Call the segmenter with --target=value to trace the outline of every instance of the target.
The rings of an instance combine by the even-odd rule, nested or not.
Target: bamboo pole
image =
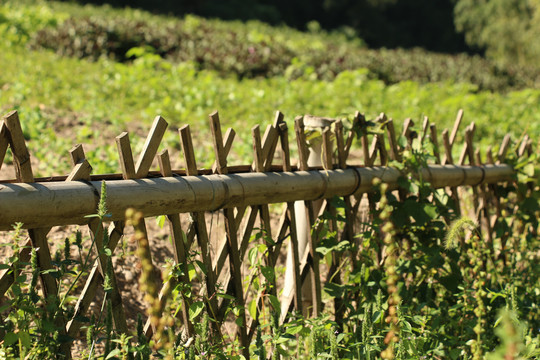
[[[314,200],[339,196],[356,195],[372,191],[372,179],[379,178],[392,189],[396,189],[400,171],[391,167],[350,167],[346,169],[315,171],[245,173],[222,175],[218,174],[210,175],[138,179],[108,181],[107,188],[108,209],[111,214],[110,221],[123,220],[127,208],[132,207],[142,211],[146,217],[172,213],[180,213],[200,211],[214,211],[219,209],[303,200]],[[82,181],[62,182],[0,184],[0,231],[9,230],[14,222],[23,222],[25,228],[74,224],[87,224],[89,220],[84,216],[94,213],[99,201],[101,182],[97,181],[83,182]],[[507,164],[487,164],[482,166],[431,165],[421,171],[423,178],[431,183],[434,188],[502,182],[510,180],[515,171]]]

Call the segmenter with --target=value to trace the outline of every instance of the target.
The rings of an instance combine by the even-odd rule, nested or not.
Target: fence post
[[[309,167],[320,167],[323,165],[322,160],[322,132],[325,128],[329,128],[335,120],[334,119],[317,117],[306,115],[303,120],[306,132],[317,131],[321,133],[319,136],[309,137],[308,141],[309,149],[309,155],[307,161]],[[306,251],[309,251],[309,237],[311,229],[310,221],[306,213],[306,207],[307,205],[305,201],[296,201],[294,205],[296,217],[296,228],[298,239],[299,257],[302,259]],[[287,255],[286,269],[283,296],[290,297],[294,296],[293,261],[293,257],[291,244],[289,243]],[[312,284],[311,277],[307,276],[302,286],[302,299],[304,315],[309,315],[308,309],[313,306],[313,295],[312,288],[316,284]],[[312,201],[313,214],[317,215],[322,205],[322,200]],[[281,309],[282,318],[284,318],[285,314],[289,309]]]

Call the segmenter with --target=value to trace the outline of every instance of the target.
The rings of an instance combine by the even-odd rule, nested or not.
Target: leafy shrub
[[[370,77],[382,80],[388,85],[407,80],[422,82],[445,81],[467,82],[478,85],[479,89],[502,90],[513,88],[538,87],[540,83],[540,70],[507,65],[504,69],[479,56],[436,54],[419,49],[407,50],[370,50],[363,47],[361,43],[348,40],[346,36],[342,36],[320,33],[320,40],[311,34],[301,35],[297,32],[286,28],[275,30],[256,22],[241,26],[237,23],[225,23],[189,16],[182,20],[144,16],[122,18],[115,15],[100,18],[93,16],[74,17],[55,28],[47,27],[33,34],[31,44],[32,48],[47,48],[64,55],[95,59],[106,56],[119,61],[126,61],[133,58],[126,54],[131,47],[147,48],[156,54],[173,62],[191,61],[197,63],[200,69],[211,69],[227,75],[232,74],[242,77],[268,77],[285,74],[290,78],[296,78],[308,72],[318,79],[331,80],[343,71],[364,68],[370,70]]]

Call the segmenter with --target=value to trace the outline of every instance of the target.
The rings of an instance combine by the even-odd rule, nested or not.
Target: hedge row
[[[513,68],[499,68],[493,63],[478,56],[436,54],[419,49],[411,50],[372,50],[364,48],[361,43],[347,40],[345,36],[300,36],[291,29],[273,30],[256,23],[245,26],[234,23],[230,26],[225,26],[221,23],[188,15],[184,20],[158,22],[154,19],[134,19],[115,17],[102,18],[88,17],[71,18],[56,27],[45,27],[31,36],[30,47],[51,49],[62,55],[95,59],[105,56],[120,61],[129,61],[134,57],[129,50],[135,47],[145,48],[154,53],[173,62],[192,61],[199,65],[201,69],[211,69],[226,75],[234,74],[240,77],[248,77],[285,75],[290,78],[305,76],[315,76],[320,79],[331,80],[342,71],[367,67],[372,78],[380,79],[389,84],[407,80],[426,82],[448,80],[476,84],[479,88],[497,91],[530,87],[540,87],[540,70]]]

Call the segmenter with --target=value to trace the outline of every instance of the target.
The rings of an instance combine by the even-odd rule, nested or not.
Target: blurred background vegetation
[[[143,9],[156,13],[178,15],[192,14],[229,20],[259,20],[274,25],[282,24],[302,30],[313,30],[317,25],[326,30],[346,30],[363,39],[370,48],[406,48],[421,47],[427,50],[448,53],[465,52],[471,54],[486,54],[489,58],[505,64],[516,61],[523,65],[537,65],[540,52],[540,0],[315,0],[155,0],[76,0],[80,3],[107,4],[116,7],[130,7]]]

